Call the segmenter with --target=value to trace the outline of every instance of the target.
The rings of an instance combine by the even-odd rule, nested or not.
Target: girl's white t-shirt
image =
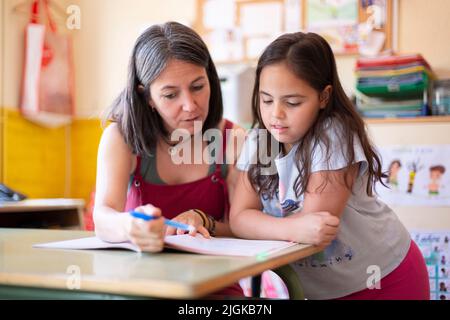
[[[359,138],[355,135],[353,147],[355,154],[354,163],[360,163],[360,169],[350,197],[341,216],[339,233],[331,245],[321,252],[290,264],[298,275],[307,299],[331,299],[345,296],[362,290],[375,285],[375,281],[379,280],[391,272],[400,264],[408,252],[411,240],[409,233],[399,220],[394,212],[376,196],[369,197],[366,192],[367,177],[367,162]],[[294,183],[299,173],[295,161],[295,155],[298,143],[283,158],[279,155],[274,158],[273,165],[279,176],[279,187],[276,196],[271,199],[261,198],[264,212],[275,217],[283,218],[302,209],[304,195],[296,196],[294,190]],[[326,159],[327,154],[324,145],[319,143],[312,155],[311,172],[330,170],[338,170],[347,167],[346,156],[348,149],[345,145],[339,125],[333,125],[330,121],[326,133],[330,139],[330,158]],[[260,155],[264,147],[257,148],[258,129],[254,129],[248,135],[236,167],[242,171],[247,171],[250,165],[255,163],[257,150]],[[380,279],[376,279],[379,273]]]

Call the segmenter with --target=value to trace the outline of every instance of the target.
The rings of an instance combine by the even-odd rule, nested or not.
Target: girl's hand
[[[143,251],[150,252],[161,252],[164,246],[164,220],[161,216],[161,210],[149,204],[150,205],[141,206],[135,209],[134,211],[161,218],[147,221],[129,216],[126,223],[126,227],[125,227],[129,240],[136,245]]]
[[[329,212],[315,212],[313,213],[309,213],[293,216],[289,219],[295,233],[293,237],[293,241],[301,243],[312,244],[322,247],[327,247],[337,236],[340,219],[330,214]]]
[[[196,230],[188,232],[190,236],[195,236],[197,232],[206,238],[210,238],[210,235],[207,229],[204,227],[202,218],[199,214],[192,210],[183,212],[176,217],[171,220],[194,226]],[[179,235],[184,234],[187,232],[186,230],[178,229],[169,226],[166,230],[166,235],[172,235],[176,234]]]

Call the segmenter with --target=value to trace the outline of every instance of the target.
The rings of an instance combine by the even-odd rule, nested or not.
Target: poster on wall
[[[444,231],[440,231],[412,230],[410,233],[412,238],[418,246],[423,256],[427,266],[430,286],[430,300],[450,300],[450,230]]]
[[[380,198],[389,205],[416,206],[450,206],[450,145],[402,145],[400,146],[392,146],[380,147],[379,151],[382,158],[383,166],[383,170],[388,176],[383,180],[387,187],[383,186],[381,183],[377,183],[376,190]]]

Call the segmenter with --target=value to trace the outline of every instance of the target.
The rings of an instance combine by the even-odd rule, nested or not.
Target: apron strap
[[[225,204],[223,217],[228,220],[229,211],[230,207],[229,198],[229,194],[227,185],[226,181],[222,176],[222,164],[217,162],[215,172],[212,177],[222,186],[224,193]],[[233,123],[225,119],[223,134],[222,148],[220,151],[220,157],[217,159],[223,159],[222,163],[226,163],[226,150],[229,130],[233,129]]]
[[[228,135],[229,131],[233,128],[233,123],[225,118],[225,122],[222,137],[223,135],[222,146],[222,147],[220,151],[218,159],[223,161],[217,161],[220,163],[216,163],[216,168],[215,173],[221,174],[222,168],[222,164],[227,162],[226,161],[226,153],[227,141],[229,137]]]
[[[141,171],[140,170],[142,159],[140,155],[137,155],[136,158],[136,162],[135,175],[140,174]]]

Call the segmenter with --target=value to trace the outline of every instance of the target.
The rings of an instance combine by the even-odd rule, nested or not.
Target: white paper
[[[100,239],[96,237],[88,237],[85,238],[70,240],[37,244],[34,244],[33,247],[38,248],[63,249],[67,249],[71,250],[78,249],[82,250],[85,249],[102,249],[115,248],[132,250],[138,252],[141,250],[136,246],[130,242],[123,242],[117,243],[107,242]]]
[[[194,237],[188,235],[172,236],[168,236],[165,240],[167,247],[169,247],[185,251],[214,255],[241,256],[255,256],[259,254],[270,254],[285,248],[295,245],[296,243],[292,242],[282,241],[258,240],[252,240],[232,238],[216,238],[212,237],[208,239],[198,234]]]
[[[278,34],[282,32],[282,27],[283,8],[282,4],[276,2],[272,3],[253,4],[241,4],[240,21],[240,25],[245,36],[260,36]]]
[[[207,239],[197,233],[197,237],[193,237],[189,235],[181,235],[167,236],[165,239],[166,247],[189,252],[213,255],[238,256],[255,256],[260,254],[267,255],[294,245],[297,243],[284,241],[252,240],[229,238],[213,238]],[[84,238],[64,241],[36,244],[32,246],[36,248],[61,249],[67,249],[71,250],[78,249],[99,249],[118,248],[131,250],[139,252],[139,248],[130,242],[113,243],[103,241],[96,237]]]

